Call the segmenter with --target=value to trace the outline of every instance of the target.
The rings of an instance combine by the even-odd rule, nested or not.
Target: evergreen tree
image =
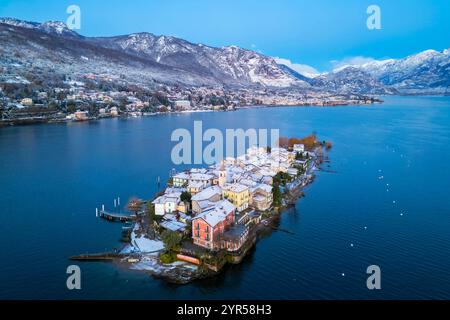
[[[278,184],[274,184],[273,187],[272,191],[273,195],[273,205],[277,207],[281,205],[281,198],[282,198],[280,189]]]

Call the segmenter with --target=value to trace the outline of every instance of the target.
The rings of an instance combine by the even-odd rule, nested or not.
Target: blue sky
[[[267,55],[288,59],[294,63],[310,65],[320,71],[325,71],[345,61],[364,61],[368,59],[399,58],[428,49],[442,50],[450,47],[450,0],[373,0],[369,1],[363,0],[279,0],[275,1],[255,0],[145,0],[122,1],[80,0],[67,1],[63,0],[0,0],[0,16],[42,22],[50,20],[66,21],[67,17],[66,8],[73,3],[81,8],[81,34],[88,36],[104,36],[146,31],[156,34],[174,35],[196,43],[202,43],[214,46],[236,45],[261,52]],[[370,4],[377,4],[381,9],[382,30],[369,30],[366,26],[367,15],[366,10]]]

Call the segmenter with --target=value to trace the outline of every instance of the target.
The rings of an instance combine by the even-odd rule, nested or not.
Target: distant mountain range
[[[346,66],[332,72],[312,78],[303,75],[282,64],[278,64],[274,58],[235,46],[217,48],[201,44],[194,44],[182,39],[169,36],[157,36],[150,33],[140,33],[111,37],[84,37],[71,30],[62,22],[35,23],[8,18],[0,18],[0,54],[4,63],[16,69],[32,66],[40,70],[75,76],[89,73],[106,74],[147,86],[154,84],[162,84],[188,86],[207,86],[287,88],[292,87],[303,90],[318,90],[365,94],[450,94],[450,54],[448,49],[442,52],[430,50],[402,59],[377,61],[357,66]]]
[[[363,93],[386,94],[450,94],[450,50],[447,49],[441,52],[433,50],[427,50],[417,54],[401,59],[390,59],[379,61],[374,61],[359,65],[350,65],[341,67],[329,73],[312,79],[309,83],[315,86],[325,86],[346,92],[350,91]]]

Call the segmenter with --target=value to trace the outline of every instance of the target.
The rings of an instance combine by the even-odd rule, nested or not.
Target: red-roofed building
[[[236,207],[227,200],[223,200],[216,202],[214,207],[201,213],[192,220],[192,236],[194,244],[213,250],[221,249],[230,247],[224,240],[224,234],[235,225],[235,215]]]

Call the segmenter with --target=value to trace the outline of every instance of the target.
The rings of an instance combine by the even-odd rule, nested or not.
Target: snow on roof
[[[223,210],[228,213],[235,210],[236,208],[231,202],[225,199],[222,200],[215,203],[215,206]]]
[[[207,169],[203,168],[193,168],[189,171],[192,173],[200,173],[204,174],[207,173]]]
[[[206,209],[214,207],[214,202],[207,200],[200,200],[202,201],[198,201],[197,203],[201,210],[204,211]]]
[[[164,204],[168,202],[179,202],[181,194],[182,193],[176,192],[175,193],[165,194],[159,197],[152,201],[153,204]]]
[[[185,172],[180,172],[182,173],[179,173],[173,176],[173,178],[183,179],[186,180],[190,178],[190,175],[189,174]]]
[[[194,201],[198,201],[207,200],[217,194],[221,195],[221,188],[218,186],[212,186],[207,188],[206,188],[200,192],[193,196],[192,195],[192,200]]]
[[[172,194],[179,193],[181,196],[181,193],[186,191],[186,188],[168,187],[170,188],[166,188],[165,193],[166,194]]]
[[[246,186],[250,187],[256,185],[256,182],[254,180],[248,179],[242,179],[238,181],[240,182],[239,183]]]
[[[203,212],[194,219],[199,219],[199,218],[203,219],[206,223],[212,227],[216,226],[219,223],[224,220],[225,220],[226,216],[222,213],[214,209]]]
[[[184,223],[172,220],[165,220],[159,224],[162,226],[162,227],[171,231],[184,231],[186,227],[186,226]]]
[[[271,186],[267,184],[261,183],[263,184],[260,184],[256,187],[260,189],[261,189],[266,192],[269,193],[273,192],[272,191],[272,186]]]
[[[203,185],[203,183],[199,181],[190,181],[188,185],[188,188],[201,188]]]
[[[170,220],[175,221],[177,220],[177,218],[175,214],[168,213],[166,214],[165,214],[163,218],[166,220]]]
[[[167,194],[169,195],[164,195],[166,202],[178,202],[180,199],[180,195],[178,194]]]
[[[192,220],[192,217],[188,215],[181,212],[179,213],[180,219],[184,219],[184,220],[188,221]]]
[[[219,170],[212,170],[214,171],[209,171],[211,172],[209,173],[215,177],[219,177]]]
[[[152,204],[163,204],[165,199],[165,197],[164,196],[160,196],[158,197],[152,201]]]
[[[200,218],[202,219],[212,227],[216,226],[217,224],[226,219],[227,215],[228,215],[236,209],[236,208],[232,203],[227,200],[222,200],[215,203],[214,202],[214,207],[213,207],[209,210],[203,212],[193,219],[196,219]]]
[[[194,180],[203,181],[210,180],[214,178],[214,176],[210,174],[204,173],[192,173],[190,177],[190,180]]]
[[[230,185],[224,186],[224,189],[229,191],[238,193],[243,192],[249,189],[248,188],[248,187],[239,183],[235,183]]]
[[[272,177],[276,175],[276,173],[272,170],[261,170],[260,173],[264,176],[270,176]]]

